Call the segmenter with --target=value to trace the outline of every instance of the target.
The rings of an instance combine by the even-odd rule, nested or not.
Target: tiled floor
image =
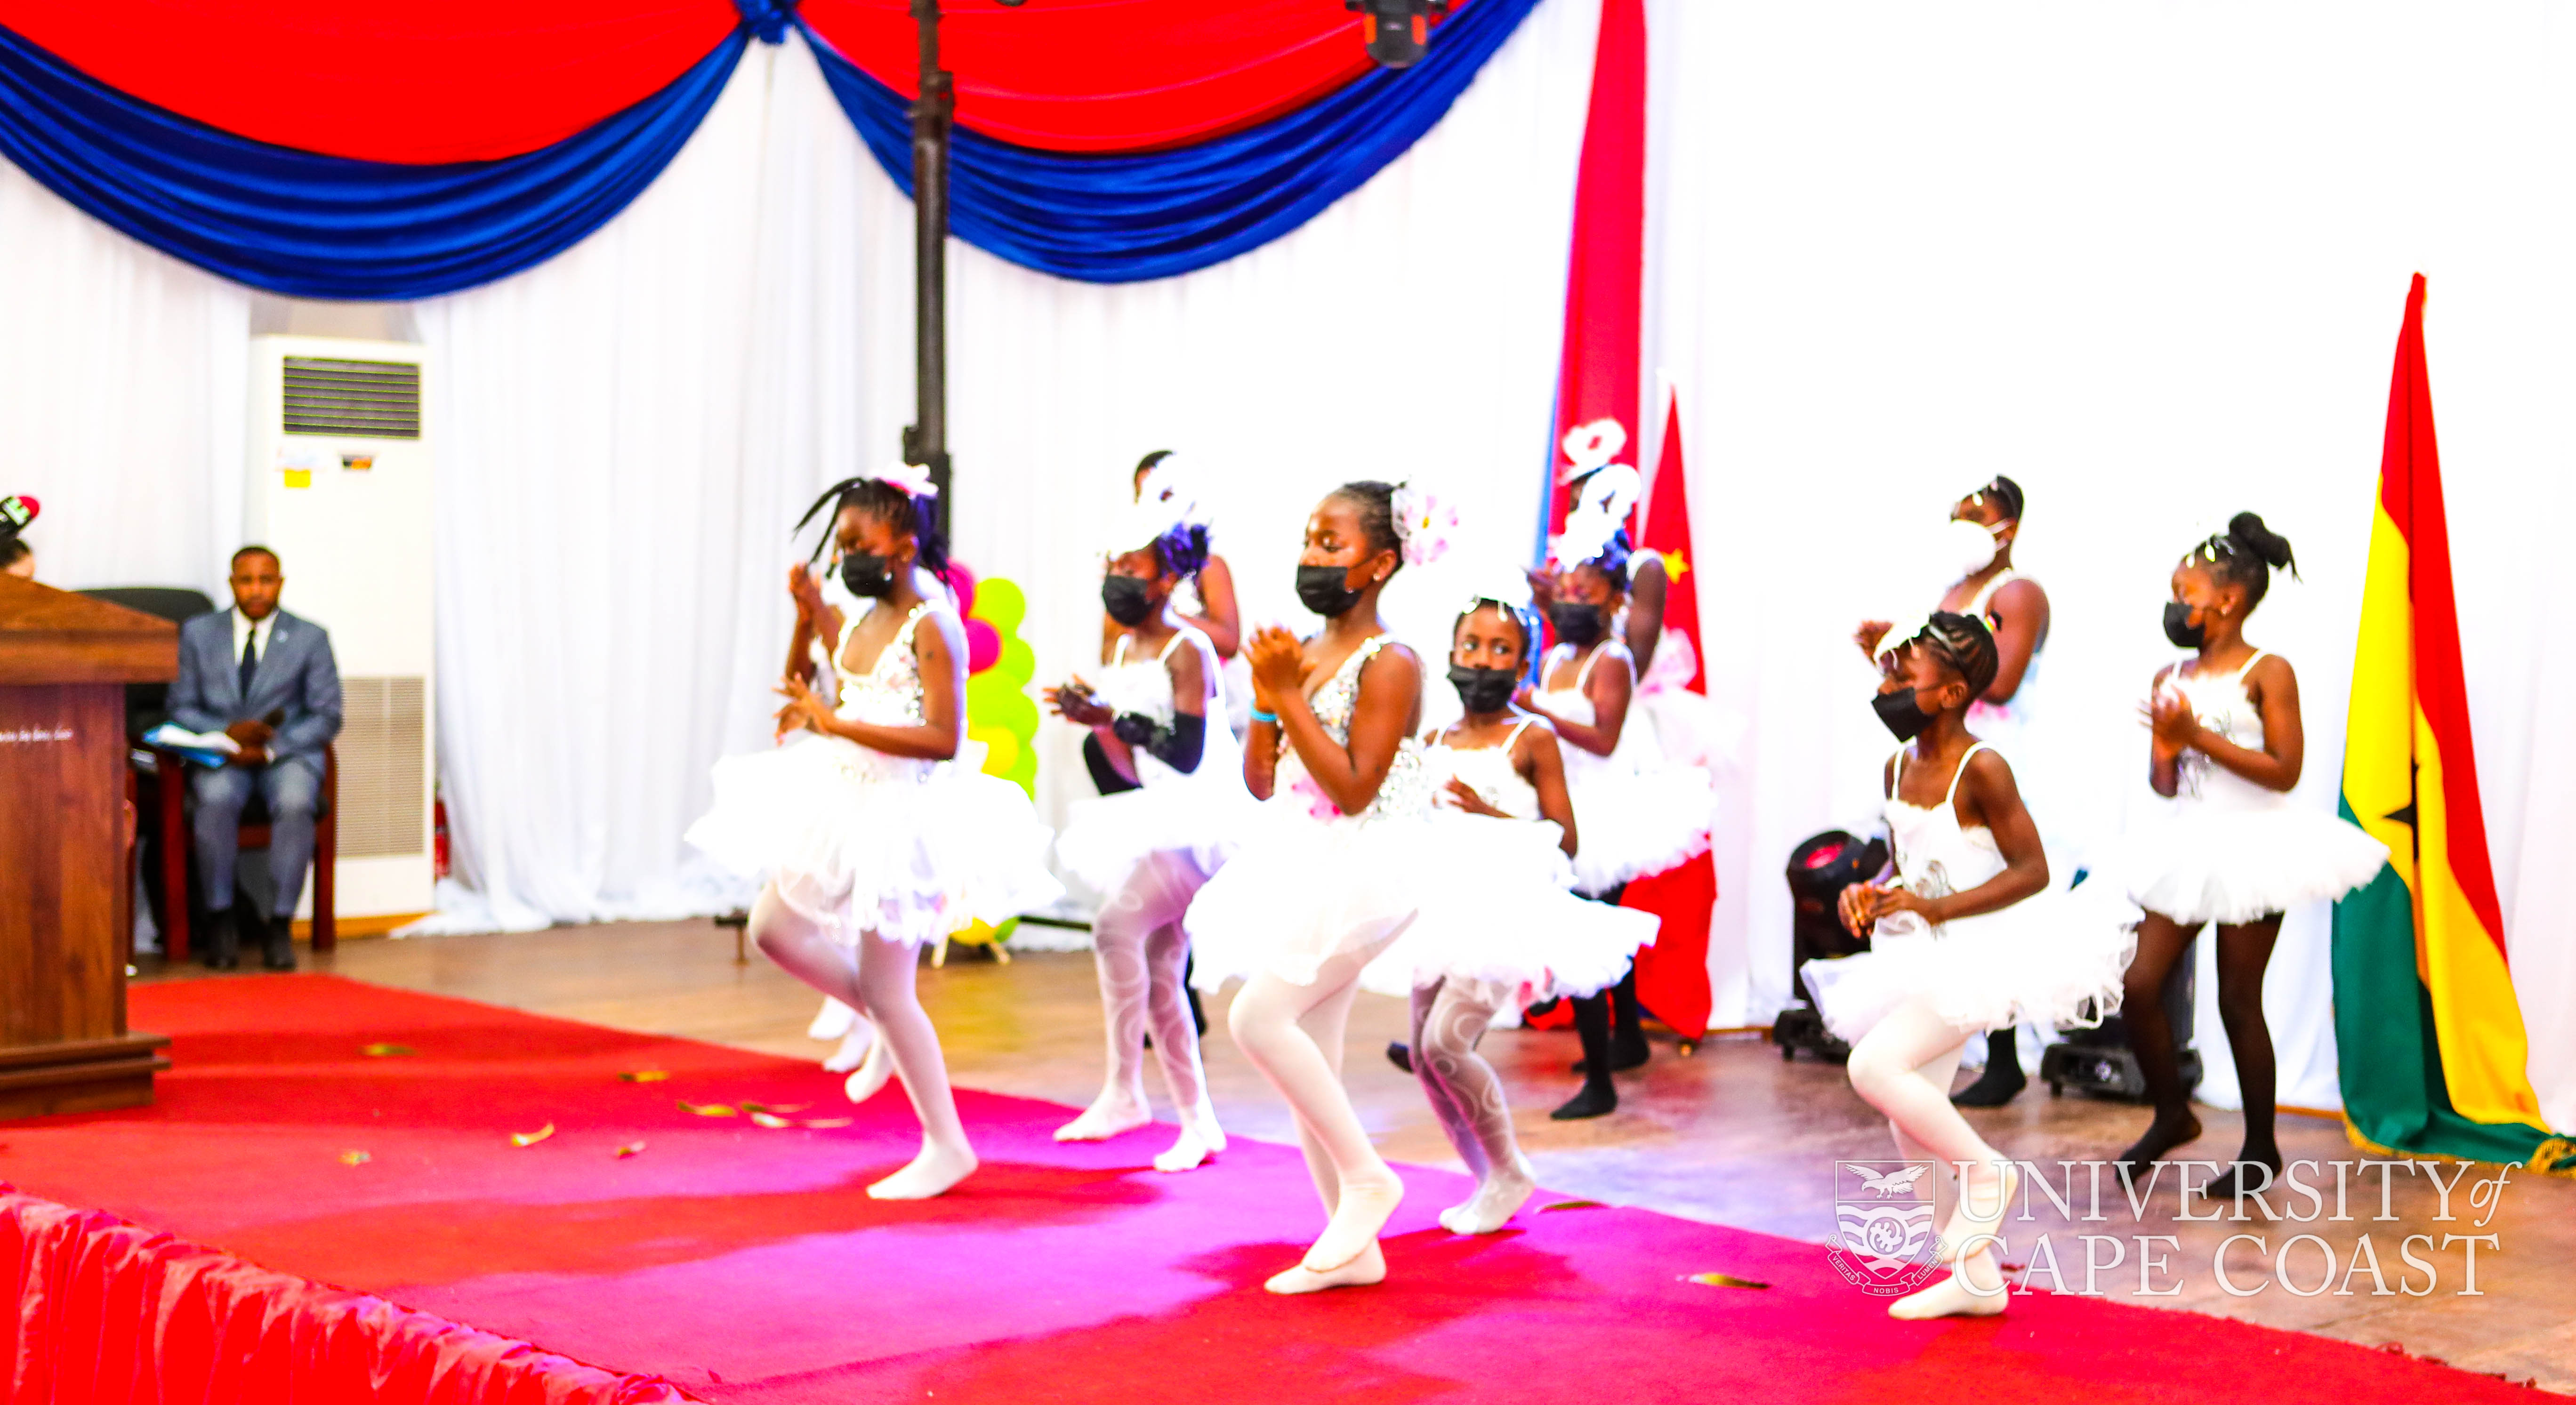
[[[2570,1394],[2576,1387],[2576,1182],[2513,1172],[2496,1203],[2468,1203],[2494,1167],[2472,1168],[2450,1193],[2450,1221],[2423,1171],[2394,1173],[2382,1222],[2380,1172],[2347,1172],[2339,1222],[2332,1162],[2362,1159],[2335,1120],[2285,1115],[2281,1139],[2290,1157],[2320,1162],[2321,1205],[2276,1195],[2271,1208],[2314,1223],[2179,1220],[2169,1178],[2139,1216],[2105,1176],[2095,1222],[2083,1165],[2073,1168],[2072,1222],[2034,1192],[2036,1219],[2008,1227],[2014,1258],[2035,1263],[2043,1235],[2069,1289],[2085,1287],[2087,1257],[2105,1265],[2092,1280],[2106,1294],[2403,1349]],[[1688,1059],[1660,1036],[1652,1063],[1624,1079],[1622,1111],[1594,1122],[1554,1123],[1545,1112],[1573,1089],[1571,1036],[1504,1030],[1484,1045],[1511,1088],[1523,1145],[1550,1190],[1821,1241],[1832,1232],[1835,1160],[1892,1157],[1884,1126],[1850,1092],[1838,1067],[1782,1057],[1758,1037],[1714,1038]],[[562,928],[533,934],[350,942],[313,965],[358,978],[616,1026],[818,1059],[824,1049],[802,1037],[818,1000],[761,958],[737,965],[734,933],[700,922]],[[960,1083],[1081,1105],[1099,1088],[1101,1023],[1089,956],[1026,952],[1006,966],[971,957],[923,974],[923,992]],[[1352,1022],[1347,1081],[1360,1112],[1390,1159],[1455,1164],[1415,1084],[1377,1053],[1405,1024],[1400,1002],[1364,996]],[[2145,1116],[2130,1105],[2050,1096],[2037,1085],[2005,1109],[1971,1114],[1998,1149],[2044,1165],[2106,1156],[2127,1143]],[[1227,1042],[1220,999],[1211,1001],[1207,1064],[1227,1130],[1284,1141],[1291,1133],[1286,1110]],[[2238,1143],[2235,1115],[2202,1108],[2204,1156],[2225,1157]],[[2140,1296],[2142,1254],[2164,1262],[2148,1281],[2171,1295]],[[2367,1235],[2386,1291],[2355,1260]],[[2475,1248],[2475,1296],[2468,1295],[2468,1235],[2496,1236]],[[2221,1252],[2239,1297],[2211,1269]],[[2336,1282],[2319,1289],[2331,1250]]]

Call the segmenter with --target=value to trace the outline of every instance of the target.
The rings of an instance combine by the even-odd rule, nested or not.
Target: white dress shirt
[[[274,609],[266,616],[254,622],[245,617],[237,606],[231,609],[233,642],[231,660],[237,671],[246,642],[255,641],[257,659],[264,663],[269,651],[270,636],[280,613]]]

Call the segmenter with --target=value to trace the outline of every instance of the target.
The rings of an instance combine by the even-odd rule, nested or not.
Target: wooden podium
[[[131,930],[131,883],[126,857],[133,830],[126,788],[125,683],[173,680],[177,671],[177,628],[164,620],[12,577],[0,576],[0,1118],[113,1108],[150,1103],[154,1073],[168,1068],[165,1037],[126,1031],[124,934]]]

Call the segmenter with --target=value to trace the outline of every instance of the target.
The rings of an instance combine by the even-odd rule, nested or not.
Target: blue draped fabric
[[[719,96],[751,36],[742,28],[664,90],[572,137],[533,152],[496,161],[430,166],[391,164],[312,154],[233,136],[108,89],[7,29],[0,27],[0,154],[89,214],[185,262],[256,287],[304,297],[362,300],[414,299],[480,285],[533,266],[578,242],[618,213],[663,170]]]
[[[1286,234],[1360,186],[1426,134],[1530,12],[1538,0],[1474,0],[1434,32],[1429,56],[1407,71],[1376,70],[1311,106],[1226,137],[1169,151],[1109,156],[1039,151],[957,129],[951,176],[951,227],[958,237],[1014,263],[1063,277],[1106,284],[1165,278],[1211,266]],[[878,161],[908,194],[912,188],[907,100],[846,60],[806,29],[828,83]]]

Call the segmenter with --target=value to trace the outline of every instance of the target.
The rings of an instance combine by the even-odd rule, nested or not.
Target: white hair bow
[[[937,496],[937,489],[926,466],[900,463],[871,475],[875,479],[912,497]]]

